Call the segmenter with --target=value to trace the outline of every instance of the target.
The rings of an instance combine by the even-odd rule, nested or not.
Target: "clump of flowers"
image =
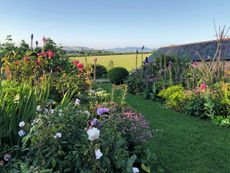
[[[121,122],[121,126],[120,126],[122,135],[125,135],[126,139],[132,143],[141,143],[145,142],[151,138],[152,136],[152,132],[150,128],[149,124],[141,114],[133,111],[131,110],[127,110],[121,114],[120,118]]]

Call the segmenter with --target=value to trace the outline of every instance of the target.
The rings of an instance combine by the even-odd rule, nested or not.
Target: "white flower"
[[[81,102],[80,99],[77,98],[75,101],[75,106],[80,105]]]
[[[39,104],[36,109],[38,112],[41,112],[42,110],[41,106]]]
[[[95,152],[96,159],[100,159],[103,155],[103,154],[100,149],[96,149]]]
[[[133,173],[139,173],[139,169],[137,167],[133,167]]]
[[[25,126],[25,122],[23,121],[22,120],[19,124],[19,127],[22,128]]]
[[[54,136],[55,139],[60,138],[62,137],[62,133],[57,132]]]
[[[49,112],[51,114],[55,113],[54,112],[54,109],[50,109]]]
[[[11,154],[6,153],[4,156],[4,160],[7,161],[9,161],[11,158]]]
[[[93,141],[99,138],[100,134],[100,130],[98,130],[98,129],[94,127],[92,128],[88,130],[87,129],[88,139],[91,141]]]
[[[26,135],[24,134],[26,134],[24,130],[19,130],[18,133],[19,136],[22,137]]]

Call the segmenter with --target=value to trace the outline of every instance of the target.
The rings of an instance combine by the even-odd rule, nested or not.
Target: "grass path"
[[[127,103],[139,112],[141,112],[149,121],[152,128],[160,130],[157,134],[156,134],[150,147],[158,156],[162,163],[173,173],[230,173],[230,129],[221,128],[207,121],[205,121],[184,115],[164,108],[161,104],[152,102],[144,99],[138,96],[128,95],[127,99]]]

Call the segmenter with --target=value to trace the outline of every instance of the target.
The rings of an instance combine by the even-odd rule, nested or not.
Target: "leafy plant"
[[[167,88],[167,89],[160,91],[160,94],[159,92],[158,96],[163,98],[165,99],[165,103],[168,108],[170,108],[174,109],[178,111],[183,111],[184,107],[181,105],[185,105],[184,104],[186,100],[186,96],[184,88],[180,85],[175,85],[173,86]]]
[[[123,84],[124,82],[127,78],[129,74],[127,70],[125,68],[121,67],[116,67],[112,69],[108,72],[108,74],[109,80],[113,83],[117,85],[119,84]]]

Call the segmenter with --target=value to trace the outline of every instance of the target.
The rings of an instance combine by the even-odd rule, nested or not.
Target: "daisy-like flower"
[[[88,138],[90,141],[93,141],[99,138],[100,134],[100,130],[96,129],[98,128],[93,127],[93,128],[87,130]]]
[[[19,124],[19,127],[22,128],[25,126],[25,122],[23,121],[22,120]]]
[[[103,154],[100,149],[96,149],[95,152],[95,156],[97,160],[101,158],[103,155]]]

